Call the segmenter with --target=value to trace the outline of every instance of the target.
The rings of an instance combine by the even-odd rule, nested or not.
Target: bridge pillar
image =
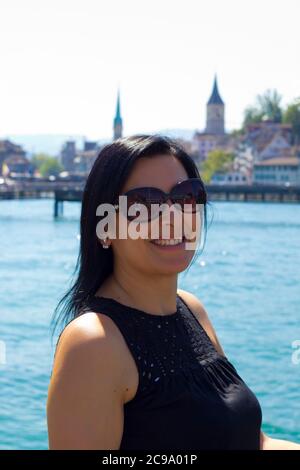
[[[57,218],[58,216],[59,202],[56,198],[54,201],[54,217]]]
[[[61,200],[55,199],[54,204],[54,217],[56,218],[63,215],[63,201]]]

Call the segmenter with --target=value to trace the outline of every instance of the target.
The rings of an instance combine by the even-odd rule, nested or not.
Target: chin
[[[186,269],[187,269],[191,261],[192,257],[188,256],[183,259],[178,259],[161,260],[163,259],[157,260],[152,260],[151,265],[153,266],[154,270],[156,273],[167,274],[177,274],[184,271]]]

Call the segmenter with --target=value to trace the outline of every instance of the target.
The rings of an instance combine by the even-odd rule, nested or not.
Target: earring
[[[107,236],[106,238],[102,239],[104,243],[103,242],[102,246],[104,249],[108,249],[110,246],[110,244],[106,245],[108,244],[105,244],[105,241],[109,239],[108,238]]]

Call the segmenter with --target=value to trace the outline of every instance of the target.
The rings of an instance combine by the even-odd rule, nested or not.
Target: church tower
[[[213,88],[212,93],[209,100],[207,104],[207,108],[206,125],[205,133],[210,134],[218,135],[222,135],[225,133],[224,114],[225,106],[220,96],[218,89],[217,81],[217,77],[215,76]]]
[[[118,89],[117,103],[116,110],[116,114],[113,123],[114,140],[118,139],[118,138],[122,137],[122,128],[123,128],[122,124],[122,120],[120,110],[120,92]]]

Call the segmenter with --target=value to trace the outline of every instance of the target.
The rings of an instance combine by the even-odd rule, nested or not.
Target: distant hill
[[[22,135],[13,134],[6,136],[1,136],[0,140],[4,139],[8,139],[17,144],[21,145],[27,153],[29,157],[35,153],[44,153],[55,156],[59,155],[63,144],[68,140],[75,140],[78,148],[82,148],[83,146],[84,137],[80,135],[58,134],[50,134]],[[153,133],[158,133],[166,135],[172,138],[182,138],[187,140],[191,139],[195,131],[190,129],[164,129],[151,132]],[[111,138],[99,139],[99,144],[110,142]]]
[[[19,144],[25,149],[29,156],[35,153],[45,153],[50,155],[55,156],[59,155],[62,147],[65,141],[70,140],[75,140],[78,148],[82,148],[83,146],[84,137],[79,135],[73,135],[63,134],[59,135],[53,134],[38,134],[36,135],[9,135],[4,137],[0,137],[0,140],[4,139],[8,139],[17,144]],[[100,143],[109,141],[109,139],[104,140],[99,140]]]
[[[192,138],[195,132],[195,129],[179,129],[174,128],[176,129],[165,129],[158,131],[159,133],[164,134],[172,138],[181,138],[187,140],[192,140]]]

